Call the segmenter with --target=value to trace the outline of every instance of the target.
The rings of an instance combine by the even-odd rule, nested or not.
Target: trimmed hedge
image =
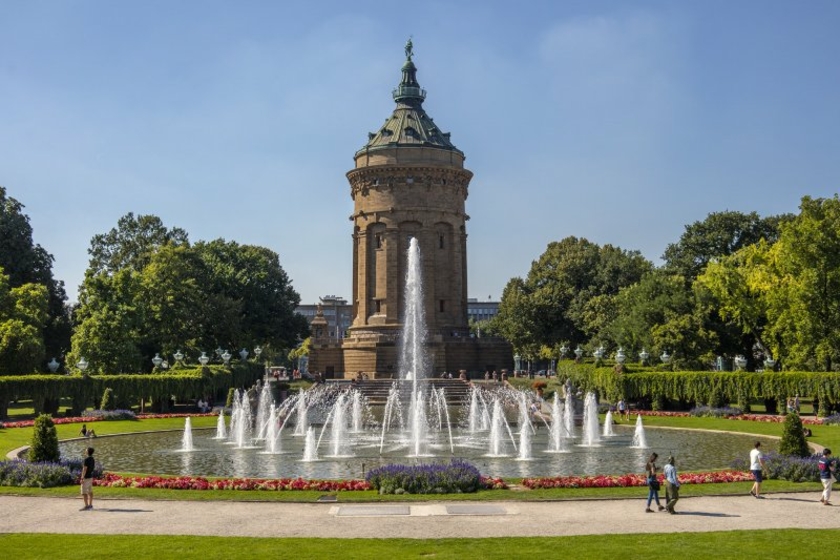
[[[568,376],[575,386],[585,391],[595,391],[610,401],[616,401],[622,398],[632,401],[647,403],[654,409],[663,407],[666,400],[699,405],[718,406],[723,403],[735,402],[745,411],[750,399],[761,399],[783,403],[788,396],[797,395],[817,399],[819,416],[827,416],[835,404],[840,403],[840,372],[734,372],[646,371],[615,373],[611,367],[596,368],[590,364],[561,364],[558,368],[558,381],[563,382]]]
[[[72,397],[74,412],[80,412],[89,406],[98,406],[106,388],[110,388],[119,402],[137,402],[142,398],[151,398],[153,403],[157,403],[163,413],[171,396],[188,397],[204,394],[210,394],[233,387],[248,387],[265,374],[263,364],[249,363],[234,363],[230,367],[214,366],[175,369],[165,374],[78,375],[25,375],[0,377],[0,419],[8,417],[8,403],[14,399],[32,399],[36,413],[42,413],[48,403],[57,403],[61,397]]]

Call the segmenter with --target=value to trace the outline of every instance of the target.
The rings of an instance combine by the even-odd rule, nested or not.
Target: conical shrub
[[[787,413],[783,429],[783,433],[779,449],[779,453],[783,455],[802,457],[808,457],[811,453],[804,435],[803,426],[799,416],[796,412]]]
[[[60,455],[56,428],[50,415],[42,414],[34,421],[34,429],[28,457],[30,462],[58,462],[60,459]]]

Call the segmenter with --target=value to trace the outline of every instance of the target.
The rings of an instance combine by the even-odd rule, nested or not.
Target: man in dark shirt
[[[92,487],[93,475],[95,467],[95,461],[93,457],[94,448],[90,447],[86,450],[88,456],[84,459],[81,474],[81,492],[84,502],[84,506],[80,511],[89,510],[93,508],[93,496]]]
[[[835,459],[831,457],[831,451],[829,448],[825,448],[821,457],[818,462],[821,481],[824,489],[820,501],[825,505],[832,505],[830,502],[831,492],[834,479],[834,472],[836,468]]]

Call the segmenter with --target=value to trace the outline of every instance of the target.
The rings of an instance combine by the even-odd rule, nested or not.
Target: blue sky
[[[796,211],[801,196],[832,197],[840,185],[840,1],[724,1],[366,2],[149,1],[139,2],[8,0],[0,3],[0,183],[26,207],[37,241],[55,256],[54,272],[74,299],[87,266],[89,239],[112,228],[127,212],[158,214],[166,225],[185,228],[193,241],[220,238],[274,249],[305,304],[327,294],[351,297],[351,197],[345,173],[353,167],[353,154],[394,109],[391,91],[399,82],[405,40],[412,34],[419,81],[428,93],[424,108],[467,156],[467,166],[474,174],[467,203],[469,296],[498,299],[509,278],[524,275],[550,242],[572,235],[639,251],[657,264],[667,244],[677,240],[686,225],[724,209],[769,215]]]

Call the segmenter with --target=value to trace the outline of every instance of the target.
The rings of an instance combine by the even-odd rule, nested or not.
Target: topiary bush
[[[233,407],[234,400],[236,395],[236,389],[233,387],[231,387],[228,392],[225,407],[229,409]]]
[[[786,415],[779,451],[780,455],[786,455],[800,457],[807,457],[811,455],[810,450],[806,441],[801,420],[797,413],[791,412]]]
[[[114,394],[112,388],[109,387],[105,389],[103,394],[100,406],[100,410],[113,410],[116,406]]]
[[[60,459],[60,454],[56,429],[53,421],[51,415],[41,415],[34,421],[33,432],[28,458],[30,462],[58,462]]]

